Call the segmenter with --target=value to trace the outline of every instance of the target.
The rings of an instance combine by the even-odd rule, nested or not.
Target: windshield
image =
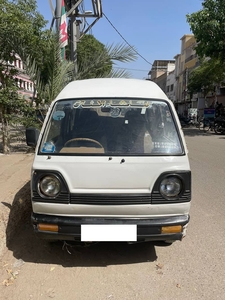
[[[136,155],[180,155],[183,153],[181,144],[170,108],[166,102],[154,100],[130,99],[89,99],[73,100],[63,100],[56,102],[51,114],[43,136],[40,148],[39,153],[49,153],[59,155]]]

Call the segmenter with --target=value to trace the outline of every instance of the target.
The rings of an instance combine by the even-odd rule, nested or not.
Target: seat
[[[123,148],[125,149],[126,148],[128,153],[149,153],[151,150],[152,145],[151,138],[151,137],[146,128],[146,122],[145,115],[141,113],[141,109],[136,109],[138,110],[133,110],[129,111],[126,113],[122,131],[121,130],[122,135],[120,138],[122,143],[124,144]]]
[[[102,124],[101,117],[98,116],[97,112],[87,108],[80,110],[79,114],[75,120],[75,124],[73,129],[71,133],[70,139],[81,138],[91,139],[96,141],[102,143],[102,138],[104,135],[104,127]]]

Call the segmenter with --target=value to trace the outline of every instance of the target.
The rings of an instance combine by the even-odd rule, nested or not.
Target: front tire
[[[217,124],[215,124],[214,130],[216,134],[220,135],[224,132],[223,131],[222,127]]]
[[[176,240],[165,240],[164,243],[168,245],[172,245],[175,241]]]

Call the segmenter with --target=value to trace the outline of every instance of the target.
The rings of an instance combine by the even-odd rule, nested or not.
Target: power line
[[[103,12],[103,15],[109,23],[113,28],[120,36],[126,43],[126,44],[134,50],[136,54],[142,58],[142,59],[148,63],[148,64],[153,65],[152,63],[151,63],[146,59],[137,51],[135,50],[133,46],[131,46],[131,45],[122,35],[116,28],[112,23]]]
[[[136,71],[145,72],[149,72],[149,70],[133,69],[129,68],[116,67],[114,67],[112,68],[118,69],[127,70]]]

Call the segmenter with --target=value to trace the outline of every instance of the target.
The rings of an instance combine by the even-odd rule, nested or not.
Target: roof
[[[92,79],[80,80],[74,81],[68,84],[59,94],[56,98],[56,100],[62,99],[77,98],[102,97],[117,97],[150,98],[156,98],[168,100],[167,96],[165,94],[159,87],[157,84],[151,81],[138,79],[112,78],[101,78],[97,79]]]

